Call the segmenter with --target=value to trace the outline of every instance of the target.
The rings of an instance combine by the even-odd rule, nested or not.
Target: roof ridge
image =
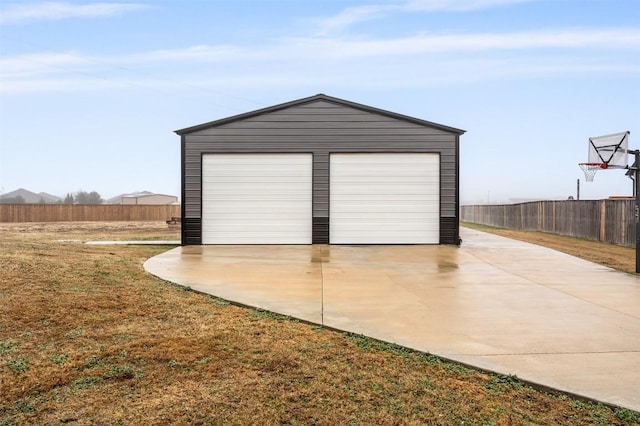
[[[398,119],[429,127],[433,127],[445,131],[461,135],[467,132],[464,130],[417,118],[366,105],[330,96],[325,94],[320,93],[312,96],[283,103],[212,121],[174,131],[177,135],[183,135],[213,127],[214,127],[249,118],[312,102],[323,100],[357,109]]]

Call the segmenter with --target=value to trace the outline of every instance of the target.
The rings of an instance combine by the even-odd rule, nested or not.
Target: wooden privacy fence
[[[77,221],[164,221],[181,215],[181,205],[97,205],[43,204],[0,204],[0,222],[52,222]]]
[[[503,228],[539,231],[577,237],[620,245],[635,247],[635,200],[589,200],[587,201],[544,201],[507,205],[469,205],[461,207],[461,220],[467,222],[488,225]]]

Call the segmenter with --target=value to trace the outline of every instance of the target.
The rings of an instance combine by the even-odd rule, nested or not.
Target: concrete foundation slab
[[[640,278],[595,264],[549,249],[473,230],[462,229],[463,246],[341,246],[331,245],[269,246],[199,246],[179,247],[148,260],[144,267],[151,273],[167,280],[235,302],[269,310],[319,324],[376,338],[504,374],[513,374],[525,380],[590,398],[640,411]]]

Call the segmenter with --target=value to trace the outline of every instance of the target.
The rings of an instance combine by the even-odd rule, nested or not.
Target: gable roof
[[[381,115],[396,119],[410,122],[423,126],[435,128],[443,131],[460,135],[464,134],[466,131],[464,130],[440,124],[373,107],[341,99],[322,94],[317,95],[288,102],[245,113],[177,130],[174,132],[179,135],[183,135],[206,129],[257,116],[282,110],[288,108],[318,101],[325,101],[372,113]]]

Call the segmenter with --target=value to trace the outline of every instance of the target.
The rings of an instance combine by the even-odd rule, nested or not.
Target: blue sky
[[[630,148],[640,148],[640,2],[633,0],[480,0],[314,1],[292,0],[39,2],[3,0],[0,4],[0,192],[6,193],[20,187],[60,195],[81,190],[99,192],[104,198],[140,190],[179,195],[180,191],[180,140],[173,130],[321,93],[468,130],[461,140],[461,198],[464,203],[526,199],[561,199],[576,194],[576,179],[581,178],[581,197],[586,199],[631,194],[631,182],[621,170],[599,171],[593,183],[586,183],[577,163],[586,160],[588,137],[630,130]]]

